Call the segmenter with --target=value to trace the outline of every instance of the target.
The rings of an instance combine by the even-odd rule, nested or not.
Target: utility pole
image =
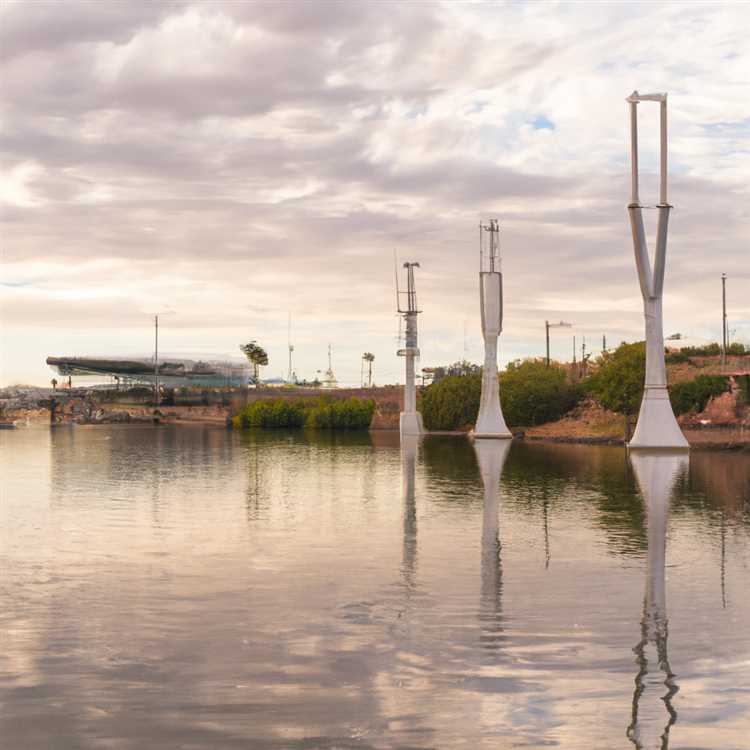
[[[602,340],[602,351],[605,352],[607,351],[606,339],[606,335],[604,334],[603,333]]]
[[[577,336],[573,335],[573,359],[572,361],[575,366],[576,363],[576,337]]]
[[[722,359],[721,363],[723,367],[726,363],[726,356],[728,344],[727,327],[726,302],[726,274],[722,272],[722,353]]]
[[[294,350],[294,347],[291,342],[291,312],[289,312],[288,317],[288,383],[292,384],[292,354]]]
[[[550,364],[550,347],[549,330],[550,328],[565,327],[570,327],[573,325],[562,320],[558,323],[549,323],[549,321],[545,320],[546,338],[546,365],[549,366]]]
[[[158,409],[159,403],[159,389],[158,366],[158,314],[156,314],[154,318],[155,324],[155,347],[154,366],[155,388],[155,405]]]

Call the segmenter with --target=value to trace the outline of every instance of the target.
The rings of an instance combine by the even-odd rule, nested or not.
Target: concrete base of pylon
[[[422,419],[422,415],[418,412],[412,412],[408,413],[402,412],[400,415],[400,436],[419,436],[424,434],[424,428]]]
[[[690,447],[678,424],[673,411],[666,386],[647,386],[644,391],[636,428],[632,438],[628,445],[628,449],[646,449],[689,450]]]

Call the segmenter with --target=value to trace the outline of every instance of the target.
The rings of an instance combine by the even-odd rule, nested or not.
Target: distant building
[[[169,388],[189,386],[210,387],[222,387],[247,385],[250,376],[249,367],[246,363],[240,363],[224,361],[212,361],[208,362],[170,359],[158,364],[158,377],[160,384]],[[111,378],[124,385],[146,384],[154,385],[155,376],[153,360],[143,359],[130,360],[81,357],[48,357],[45,362],[57,373],[65,377],[90,377]]]

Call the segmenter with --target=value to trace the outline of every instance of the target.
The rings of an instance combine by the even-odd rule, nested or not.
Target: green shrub
[[[518,363],[509,363],[507,370],[500,374],[500,388],[503,413],[510,426],[531,426],[557,420],[575,406],[581,398],[582,390],[580,386],[568,382],[566,371],[558,365],[553,363],[548,366],[541,360],[528,360]]]
[[[584,383],[585,390],[595,397],[605,408],[624,414],[633,414],[638,411],[642,397],[645,377],[645,341],[631,344],[622,343],[614,352],[604,352],[596,362],[598,369]]]
[[[322,397],[315,399],[294,401],[283,399],[256,402],[249,404],[237,415],[232,420],[233,426],[238,429],[261,428],[301,428],[349,430],[365,429],[369,427],[375,407],[374,401],[355,398],[336,400],[330,397]]]
[[[425,427],[429,430],[453,430],[472,425],[476,420],[478,412],[481,393],[481,372],[467,375],[445,377],[437,383],[433,383],[424,390],[421,400],[421,411]]]
[[[728,377],[701,375],[692,380],[678,383],[669,387],[670,400],[675,413],[679,415],[691,411],[700,412],[704,410],[710,398],[729,390],[729,382]]]
[[[530,426],[558,419],[573,407],[580,400],[581,390],[568,382],[564,369],[555,364],[547,367],[543,361],[530,360],[520,363],[511,363],[506,371],[500,374],[500,388],[503,413],[510,426]],[[454,430],[471,426],[476,422],[481,395],[481,373],[461,376],[448,377],[429,386],[422,395],[421,410],[425,426],[428,430]]]
[[[741,356],[750,353],[750,347],[746,346],[741,343],[738,342],[727,345],[727,354],[731,356]]]

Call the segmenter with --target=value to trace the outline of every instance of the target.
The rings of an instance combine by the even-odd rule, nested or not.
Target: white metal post
[[[677,423],[668,396],[664,352],[662,303],[669,215],[671,207],[667,202],[667,133],[666,94],[640,94],[636,91],[627,98],[630,106],[631,146],[631,202],[628,207],[637,270],[644,306],[646,345],[646,371],[644,393],[635,432],[629,444],[629,448],[668,448],[689,449],[688,444]],[[641,206],[638,195],[638,167],[637,106],[640,101],[656,101],[660,103],[660,188],[656,245],[653,271],[650,263]]]

